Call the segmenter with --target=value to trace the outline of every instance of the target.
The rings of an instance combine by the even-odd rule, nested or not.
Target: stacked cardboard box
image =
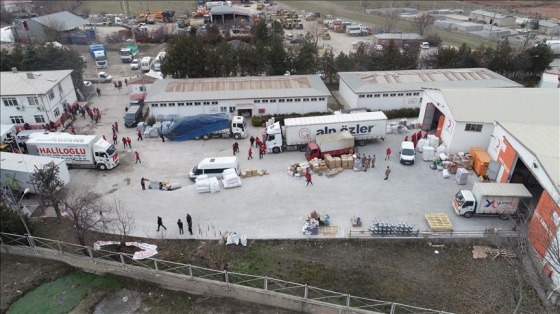
[[[345,169],[352,169],[353,167],[353,159],[351,155],[341,155],[341,163],[342,161],[341,167]]]
[[[341,168],[342,166],[341,157],[334,157],[334,163],[335,161],[334,166],[336,168]]]

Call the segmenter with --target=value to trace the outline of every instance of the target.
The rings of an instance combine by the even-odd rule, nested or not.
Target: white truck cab
[[[471,213],[475,211],[476,200],[472,192],[468,190],[460,190],[455,196],[453,202],[453,206],[456,213],[458,215],[464,216],[466,212],[467,213]],[[470,217],[470,214],[465,215]]]

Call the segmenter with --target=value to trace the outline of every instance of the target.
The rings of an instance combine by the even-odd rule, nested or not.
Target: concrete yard
[[[141,142],[136,141],[136,129],[124,127],[122,121],[128,97],[124,90],[119,93],[109,84],[101,84],[102,96],[93,99],[93,106],[99,107],[102,113],[101,121],[96,127],[87,119],[79,119],[77,123],[77,133],[98,134],[111,138],[111,124],[117,121],[120,126],[118,150],[122,161],[117,168],[107,171],[76,169],[69,170],[72,180],[67,189],[92,189],[102,194],[109,203],[115,197],[124,202],[135,218],[134,237],[196,238],[205,239],[217,238],[221,232],[234,231],[251,239],[311,238],[328,236],[308,236],[301,233],[306,218],[312,210],[330,215],[331,224],[340,227],[336,237],[349,237],[349,230],[360,231],[351,226],[350,218],[355,215],[361,216],[365,230],[374,219],[393,223],[406,222],[423,231],[430,231],[424,217],[425,213],[447,213],[455,231],[483,231],[487,228],[511,230],[514,223],[494,217],[476,217],[468,219],[455,215],[451,206],[452,197],[460,188],[471,188],[476,177],[471,175],[467,186],[459,186],[451,178],[443,179],[441,172],[429,169],[430,163],[421,161],[421,155],[417,155],[417,163],[411,166],[401,165],[398,160],[398,148],[405,135],[388,134],[385,142],[380,141],[359,148],[359,152],[378,156],[375,168],[364,172],[345,171],[333,177],[313,175],[314,186],[306,187],[305,179],[289,176],[287,170],[291,162],[304,161],[306,157],[300,152],[289,152],[265,155],[264,159],[258,160],[258,152],[254,152],[255,159],[247,161],[248,139],[241,140],[239,157],[242,170],[253,168],[269,170],[270,174],[260,177],[243,178],[243,186],[213,194],[196,194],[194,183],[188,179],[188,171],[205,157],[231,156],[234,139],[212,139],[207,141],[163,142],[158,138],[145,139]],[[183,188],[173,191],[141,190],[140,181],[142,177],[158,181],[180,182]],[[184,221],[188,212],[193,218],[193,236],[179,234],[176,223],[178,218]],[[135,164],[134,153],[131,149],[123,149],[120,139],[123,135],[133,138],[132,147],[140,152],[142,163]],[[157,232],[156,216],[161,216],[168,231]],[[247,134],[258,137],[264,129],[250,126]],[[383,160],[387,146],[392,148],[393,154],[389,161]],[[384,181],[384,170],[388,164],[392,170],[389,180]],[[37,203],[33,198],[28,203]]]

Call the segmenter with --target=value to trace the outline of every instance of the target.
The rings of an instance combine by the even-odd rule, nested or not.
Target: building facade
[[[159,119],[166,119],[166,117],[179,117],[224,112],[247,116],[285,114],[295,113],[302,114],[313,112],[328,112],[327,104],[328,98],[331,94],[318,75],[294,75],[292,76],[257,77],[220,78],[190,79],[170,79],[156,80],[147,92],[145,102],[149,107],[151,113]]]
[[[46,123],[54,122],[58,127],[62,122],[62,117],[64,110],[68,104],[73,105],[77,103],[77,99],[75,89],[71,77],[72,70],[43,71],[31,72],[19,72],[13,68],[13,72],[1,72],[1,90],[0,97],[2,102],[1,111],[1,124],[15,124],[18,131],[24,128],[37,129],[42,128]]]

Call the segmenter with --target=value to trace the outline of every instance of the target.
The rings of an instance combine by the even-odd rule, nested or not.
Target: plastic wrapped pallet
[[[463,185],[467,184],[469,174],[467,169],[463,168],[458,168],[456,174],[455,179],[458,185]]]
[[[443,143],[437,147],[437,154],[445,153],[447,148],[445,144],[446,143]]]
[[[428,143],[427,139],[420,139],[417,144],[417,146],[418,152],[422,153],[425,146],[429,146],[429,141]]]
[[[422,160],[425,161],[433,161],[435,154],[434,155],[435,151],[434,148],[430,146],[425,146],[423,150],[422,156]]]
[[[195,182],[202,181],[208,179],[208,175],[205,174],[197,176],[197,179],[196,177]]]
[[[430,147],[434,148],[436,150],[439,145],[439,139],[438,137],[433,135],[429,135],[428,138],[429,143]]]

